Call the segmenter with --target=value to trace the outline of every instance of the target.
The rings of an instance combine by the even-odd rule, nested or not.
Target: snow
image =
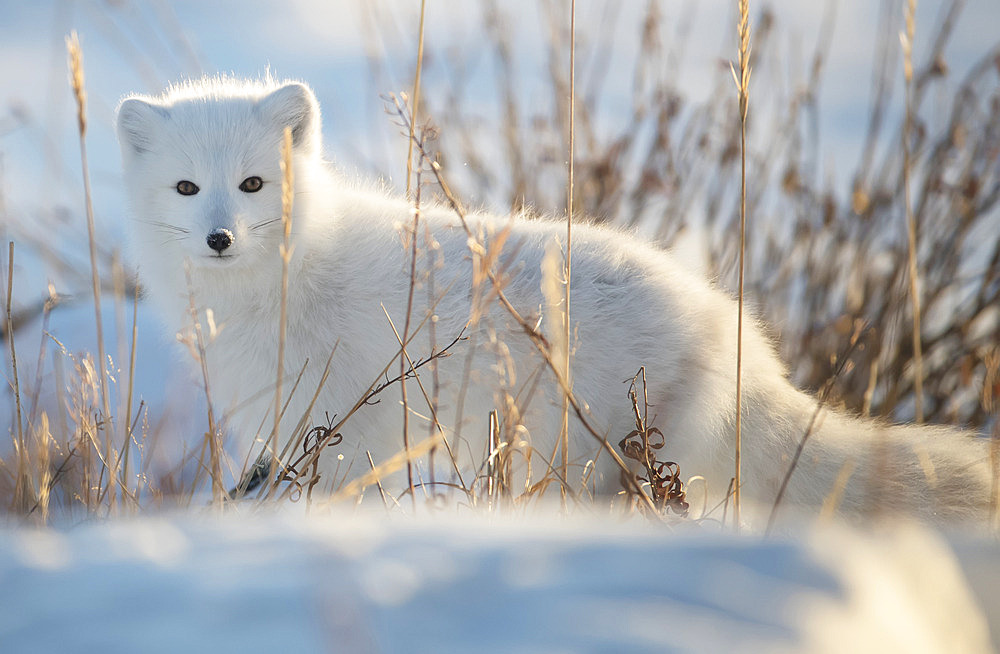
[[[1000,580],[996,542],[974,541],[978,547],[956,547],[932,531],[910,525],[866,533],[835,526],[811,527],[769,540],[695,527],[674,530],[635,520],[625,523],[594,517],[487,517],[482,515],[405,517],[356,512],[309,517],[289,513],[212,516],[175,515],[91,524],[65,530],[20,528],[0,533],[0,642],[8,653],[241,651],[350,652],[786,652],[991,652],[990,626],[960,566],[974,566],[983,579]],[[995,636],[1000,625],[995,604],[990,615]]]

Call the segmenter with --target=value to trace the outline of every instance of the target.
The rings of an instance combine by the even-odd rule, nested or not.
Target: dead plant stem
[[[23,433],[21,399],[19,387],[19,381],[14,340],[14,333],[12,315],[12,291],[14,248],[14,242],[10,240],[8,254],[8,271],[6,309],[7,323],[6,328],[12,367],[13,385],[16,411],[17,451],[19,460],[28,455]],[[26,471],[18,470],[15,493],[15,497],[19,504],[23,500],[23,487]],[[18,468],[22,468],[19,463]]]
[[[904,65],[905,97],[904,120],[902,141],[903,157],[903,188],[908,240],[908,271],[912,316],[912,334],[915,416],[915,423],[922,423],[924,418],[923,401],[923,365],[921,331],[921,303],[919,287],[919,274],[917,258],[917,245],[916,222],[911,200],[911,136],[913,116],[913,72],[912,49],[915,32],[915,22],[916,0],[906,0],[904,7],[905,33],[901,35]]]
[[[222,483],[221,474],[221,448],[218,442],[219,436],[213,410],[209,379],[206,346],[201,324],[196,305],[189,261],[185,261],[185,277],[188,290],[189,308],[195,339],[194,345],[201,370],[207,408],[208,429],[206,445],[209,449],[210,474],[214,500],[221,507],[221,501],[225,496],[225,488]],[[195,478],[192,482],[192,496],[194,491]]]
[[[124,408],[125,412],[125,419],[123,426],[124,440],[120,457],[121,463],[121,483],[126,488],[128,484],[128,474],[130,450],[133,437],[132,411],[137,343],[137,323],[138,285],[135,285],[133,304],[132,326],[126,401]]]
[[[418,182],[414,194],[414,203],[412,209],[413,216],[412,229],[410,233],[411,245],[411,253],[407,302],[402,337],[397,336],[401,347],[400,366],[400,386],[402,399],[403,421],[402,425],[404,448],[407,452],[406,465],[408,489],[410,494],[412,506],[416,508],[416,499],[414,491],[412,460],[409,455],[410,449],[409,428],[409,412],[406,382],[408,358],[405,345],[409,332],[413,307],[413,301],[416,282],[416,274],[417,246],[420,212],[420,185]],[[422,166],[423,159],[420,155],[418,166]],[[411,122],[411,132],[413,127]]]
[[[413,175],[412,161],[413,153],[413,141],[415,134],[419,106],[421,85],[421,76],[423,60],[425,30],[424,25],[426,0],[421,0],[418,33],[418,47],[416,67],[414,75],[413,94],[411,108],[412,113],[410,122],[407,161],[407,170],[406,193],[408,198],[411,193],[411,182]]]
[[[568,161],[565,272],[564,284],[565,292],[563,318],[563,339],[562,348],[565,389],[563,393],[563,408],[560,434],[561,438],[561,472],[563,479],[568,479],[569,443],[569,405],[568,391],[571,387],[570,354],[571,330],[570,313],[572,257],[572,224],[574,191],[575,125],[575,43],[576,29],[575,18],[576,1],[570,0],[570,31],[568,137]],[[566,486],[560,484],[562,506],[565,511],[566,505]]]
[[[95,322],[97,341],[98,359],[95,372],[98,376],[104,417],[105,449],[105,463],[109,466],[117,467],[111,458],[114,452],[112,438],[113,429],[107,428],[112,419],[106,374],[107,361],[105,355],[101,310],[100,279],[98,270],[96,236],[86,144],[86,97],[82,59],[82,53],[77,35],[75,31],[66,39],[71,75],[71,83],[77,106],[78,129],[85,200],[92,287],[95,312]],[[108,508],[112,511],[115,503],[115,494],[109,481]],[[116,470],[109,469],[108,473],[114,477]]]
[[[273,430],[270,436],[271,463],[269,475],[270,481],[278,478],[280,424],[282,413],[282,389],[284,373],[284,359],[286,343],[289,265],[293,248],[290,241],[291,237],[294,178],[292,162],[292,130],[287,125],[284,129],[280,166],[282,174],[282,211],[283,241],[279,248],[281,263],[280,311],[279,316],[277,362]],[[274,489],[274,484],[267,484],[269,499]]]
[[[734,510],[733,514],[735,531],[739,532],[741,520],[742,416],[742,372],[745,258],[746,248],[746,127],[748,104],[748,90],[750,74],[749,58],[750,52],[749,0],[739,0],[739,21],[738,25],[739,47],[739,76],[733,71],[738,90],[740,130],[740,223],[738,279],[737,355],[736,370],[735,458],[734,485]]]

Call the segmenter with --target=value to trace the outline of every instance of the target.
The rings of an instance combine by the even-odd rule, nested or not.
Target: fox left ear
[[[167,109],[139,97],[130,97],[121,102],[116,113],[116,129],[123,154],[130,154],[142,155],[152,149],[156,132],[157,123],[169,115]]]
[[[297,82],[289,82],[262,98],[257,105],[258,110],[269,120],[281,127],[291,127],[294,148],[311,152],[318,151],[321,143],[321,129],[319,105],[312,90],[304,84]]]

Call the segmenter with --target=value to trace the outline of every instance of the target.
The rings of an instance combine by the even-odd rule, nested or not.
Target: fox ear
[[[123,151],[128,147],[136,154],[141,154],[151,150],[152,136],[155,131],[154,125],[159,120],[167,116],[167,110],[137,98],[130,98],[125,100],[119,105],[116,117],[116,123],[118,139]]]
[[[289,82],[259,100],[258,109],[263,117],[282,128],[291,127],[294,148],[311,152],[319,149],[321,138],[320,111],[318,103],[311,89],[304,84],[297,82]]]

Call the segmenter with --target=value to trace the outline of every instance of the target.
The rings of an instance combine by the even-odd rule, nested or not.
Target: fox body
[[[528,483],[560,469],[559,456],[551,458],[560,435],[562,396],[555,377],[520,324],[493,298],[491,282],[474,279],[491,251],[506,299],[553,343],[562,329],[543,291],[545,253],[566,240],[564,223],[470,212],[466,224],[483,239],[485,252],[475,250],[455,210],[425,202],[416,212],[413,202],[339,174],[322,159],[320,107],[305,84],[211,78],[172,87],[158,97],[133,96],[123,101],[116,116],[127,190],[133,214],[131,246],[144,287],[173,332],[191,327],[191,294],[201,311],[209,309],[218,329],[205,348],[211,398],[247,450],[266,439],[272,423],[282,300],[280,143],[286,125],[293,134],[294,198],[286,307],[283,442],[304,413],[311,424],[324,424],[326,415],[344,415],[371,386],[401,372],[396,357],[409,312],[408,355],[415,363],[465,333],[448,354],[418,371],[431,404],[410,379],[408,431],[413,443],[434,433],[429,403],[450,447],[436,449],[436,480],[470,485],[485,461],[490,411],[496,410],[521,481]],[[711,504],[724,498],[733,472],[737,305],[731,298],[679,264],[669,253],[619,231],[582,224],[573,226],[571,300],[572,391],[586,406],[588,422],[614,446],[636,425],[626,385],[644,365],[648,382],[648,422],[666,436],[660,456],[678,462],[684,475],[705,476]],[[860,513],[873,504],[868,492],[877,480],[880,506],[933,519],[974,514],[987,503],[988,476],[986,446],[968,435],[948,428],[888,426],[823,409],[813,428],[784,497],[791,503],[816,506],[831,494],[841,471],[852,472],[839,504],[846,512]],[[793,387],[770,342],[749,318],[743,333],[742,495],[765,506],[773,502],[798,444],[809,429],[818,401]],[[341,450],[357,476],[368,469],[366,450],[378,464],[403,449],[403,406],[395,384],[358,410],[343,427]],[[620,471],[596,437],[570,416],[567,484],[609,494],[621,489]],[[348,466],[327,451],[320,459],[320,471],[344,473]],[[415,287],[411,293],[412,237],[418,240]],[[416,461],[418,480],[430,482],[426,456]],[[321,385],[324,365],[333,352],[329,378]]]

